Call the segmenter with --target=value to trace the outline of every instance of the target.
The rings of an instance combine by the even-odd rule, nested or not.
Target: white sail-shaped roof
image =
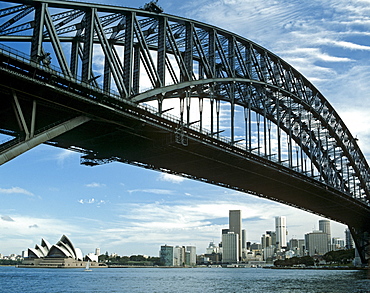
[[[47,256],[48,257],[68,258],[74,258],[70,253],[68,250],[63,247],[57,245],[53,245],[50,250]]]
[[[79,260],[83,260],[83,254],[80,248],[75,248],[76,255],[76,259]]]
[[[49,251],[52,245],[46,240],[43,238],[42,238],[41,242],[41,246],[47,248],[48,252]]]
[[[40,251],[36,249],[32,248],[28,248],[28,257],[31,258],[40,258],[44,256],[42,255],[41,255]]]
[[[56,258],[71,258],[77,260],[83,260],[83,254],[81,249],[74,247],[72,243],[66,235],[63,235],[56,245],[52,245],[44,239],[41,240],[41,245],[36,244],[35,248],[28,248],[28,257],[31,258],[58,257]]]

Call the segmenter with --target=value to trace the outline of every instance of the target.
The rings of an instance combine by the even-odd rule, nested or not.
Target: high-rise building
[[[277,243],[276,238],[276,232],[274,231],[266,231],[266,235],[269,235],[271,238],[271,245],[276,246],[276,241]]]
[[[196,265],[196,247],[194,246],[186,246],[186,252],[189,258],[190,259],[186,260],[186,264],[192,266]]]
[[[340,237],[333,237],[332,240],[332,250],[337,251],[335,250],[340,250],[345,248],[345,242],[344,240],[339,238]]]
[[[185,247],[183,246],[176,246],[173,250],[174,266],[183,266],[186,262],[186,258]]]
[[[315,255],[323,255],[329,251],[328,249],[327,238],[327,234],[321,231],[313,231],[313,232],[305,234],[305,241],[306,249],[308,253],[308,255],[312,256]]]
[[[229,232],[233,232],[233,233],[238,235],[238,253],[239,259],[242,255],[242,250],[243,246],[242,243],[243,239],[242,234],[242,224],[241,211],[239,210],[229,210]]]
[[[345,245],[346,249],[352,249],[354,247],[353,240],[352,236],[349,229],[347,228],[345,231]]]
[[[228,234],[222,234],[222,262],[227,263],[234,263],[239,261],[239,256],[240,258],[239,251],[239,235],[233,232],[229,232]]]
[[[319,230],[327,234],[328,251],[331,251],[331,238],[330,221],[328,220],[319,220]]]
[[[246,241],[247,237],[246,235],[246,231],[244,228],[242,231],[242,249],[245,250],[246,248]]]
[[[101,253],[100,248],[96,248],[95,251],[95,255],[101,256],[100,255]]]
[[[297,239],[293,238],[289,240],[289,245],[288,245],[290,250],[293,251],[295,256],[304,256],[305,252],[305,243],[304,239]]]
[[[275,217],[276,237],[276,246],[279,250],[280,249],[287,246],[287,236],[286,217],[284,216],[278,216],[280,217]]]
[[[263,234],[261,238],[262,249],[263,249],[272,245],[272,240],[271,235],[267,234]]]
[[[174,251],[173,246],[169,246],[165,245],[163,246],[161,246],[160,255],[160,260],[163,265],[168,266],[173,266],[174,264]]]

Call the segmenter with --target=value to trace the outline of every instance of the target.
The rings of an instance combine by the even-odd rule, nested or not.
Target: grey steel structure
[[[370,206],[370,183],[369,166],[356,141],[331,105],[309,81],[286,62],[264,48],[244,38],[219,28],[195,21],[162,13],[154,1],[139,9],[57,0],[7,0],[0,3],[7,7],[0,10],[0,88],[1,94],[0,131],[15,138],[0,145],[0,165],[42,142],[82,152],[82,163],[90,166],[116,161],[137,165],[251,193],[310,211],[348,225],[364,263],[369,258]],[[171,107],[165,108],[170,99],[177,101],[177,117],[169,115]],[[155,101],[157,106],[153,107],[146,104]]]

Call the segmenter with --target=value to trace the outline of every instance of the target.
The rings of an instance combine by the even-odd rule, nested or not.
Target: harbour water
[[[82,292],[166,292],[170,293],[175,292],[200,292],[204,293],[211,292],[261,292],[265,293],[270,292],[306,292],[332,292],[337,293],[370,292],[370,277],[367,271],[337,270],[304,270],[300,269],[288,270],[283,269],[241,268],[236,269],[216,268],[122,268],[94,269],[88,273],[81,269],[38,269],[7,267],[0,267],[0,292],[7,293],[21,293],[32,292],[36,293],[67,292],[77,293]]]

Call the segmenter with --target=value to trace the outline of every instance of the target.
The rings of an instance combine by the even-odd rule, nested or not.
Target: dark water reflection
[[[25,269],[10,267],[0,267],[0,292],[49,292],[162,292],[264,292],[333,292],[337,293],[370,292],[370,279],[367,271],[316,270],[291,270],[245,269],[201,268],[187,269],[176,269],[154,268],[141,269],[137,268],[129,269],[95,269],[91,272],[85,272],[81,269]]]

